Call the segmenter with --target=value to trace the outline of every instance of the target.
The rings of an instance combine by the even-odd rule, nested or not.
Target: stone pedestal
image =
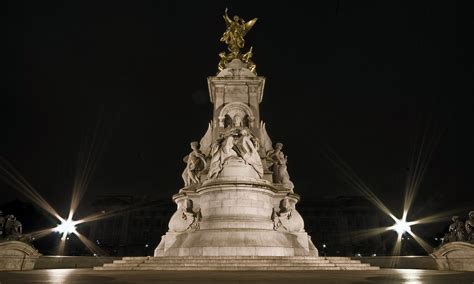
[[[207,157],[207,166],[197,179],[199,182],[182,189],[172,198],[178,207],[169,224],[169,232],[162,239],[155,251],[155,256],[307,256],[318,257],[318,251],[305,231],[303,219],[297,211],[295,206],[300,197],[289,188],[273,183],[271,170],[266,162],[274,162],[267,154],[275,152],[272,143],[260,118],[259,104],[262,100],[265,79],[246,69],[247,65],[235,58],[218,76],[208,78],[210,98],[214,106],[213,120],[206,134],[201,140],[199,151],[193,152],[195,156]],[[184,175],[194,174],[190,172]]]
[[[439,270],[466,271],[474,271],[474,244],[470,243],[462,242],[451,242],[442,246],[434,251],[431,255],[435,260],[438,266]]]
[[[172,197],[177,204],[184,204],[183,200],[192,200],[193,207],[185,209],[178,208],[180,218],[173,218],[169,228],[186,228],[181,231],[171,231],[166,234],[155,251],[155,256],[317,256],[318,253],[310,238],[304,230],[304,222],[293,205],[300,199],[298,195],[287,192],[280,192],[265,180],[255,181],[243,181],[240,177],[228,178],[219,178],[206,183],[195,192],[182,192]],[[272,220],[272,215],[284,199],[291,200],[288,205],[293,215],[285,217],[286,226],[277,226],[278,220]],[[193,222],[192,218],[199,219],[199,228],[188,227]],[[195,212],[187,216],[180,212]]]
[[[37,260],[41,254],[35,249],[30,245],[23,242],[15,241],[6,241],[4,242],[0,242],[0,271],[11,270],[32,270]]]

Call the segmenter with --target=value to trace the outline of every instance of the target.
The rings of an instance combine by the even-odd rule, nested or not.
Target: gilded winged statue
[[[241,60],[248,65],[250,70],[255,73],[255,64],[251,60],[252,54],[252,47],[246,54],[241,54],[240,50],[244,47],[245,43],[244,37],[248,32],[255,24],[257,20],[257,17],[247,22],[238,16],[236,15],[231,19],[228,14],[228,10],[226,7],[225,12],[223,17],[226,23],[226,30],[222,36],[220,40],[228,45],[228,49],[229,53],[222,52],[218,55],[221,59],[218,68],[221,72],[229,62],[236,58]]]

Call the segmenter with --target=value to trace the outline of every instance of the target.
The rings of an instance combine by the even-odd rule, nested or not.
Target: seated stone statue
[[[450,225],[448,231],[443,238],[443,244],[456,241],[464,241],[466,240],[465,235],[466,235],[464,226],[464,222],[458,217],[460,216],[453,216],[452,219],[453,223],[451,224]]]
[[[469,218],[465,223],[465,228],[467,235],[467,241],[474,243],[474,211],[470,211],[469,214]]]
[[[212,146],[211,151],[211,160],[208,174],[209,178],[216,178],[222,170],[225,163],[231,157],[244,159],[245,163],[249,165],[253,168],[260,178],[263,177],[263,168],[258,150],[259,146],[257,139],[253,136],[247,127],[242,127],[242,119],[236,114],[233,119],[233,125],[220,134],[220,136]]]
[[[22,226],[20,222],[18,221],[14,215],[7,215],[4,227],[4,236],[8,239],[12,240],[13,239],[20,239],[22,235]]]
[[[459,218],[453,219],[455,225],[455,229],[456,241],[466,241],[466,236],[465,225],[463,221],[458,217]]]
[[[207,165],[205,156],[199,149],[199,142],[194,141],[190,144],[193,151],[183,159],[187,165],[182,174],[183,181],[186,187],[190,186],[194,184],[200,183],[200,175]]]
[[[276,143],[275,149],[267,153],[267,164],[273,172],[273,182],[278,184],[282,184],[283,186],[292,190],[294,186],[290,179],[287,169],[287,158],[282,151],[283,145],[282,143]]]

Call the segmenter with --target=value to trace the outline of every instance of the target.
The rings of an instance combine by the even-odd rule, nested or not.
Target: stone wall
[[[41,256],[37,261],[35,265],[34,269],[49,269],[72,268],[91,268],[95,266],[101,266],[105,263],[111,263],[115,260],[121,259],[121,257],[104,257],[82,256]]]
[[[437,270],[438,268],[435,260],[430,256],[378,256],[374,257],[352,257],[352,259],[359,260],[363,263],[368,263],[373,266],[378,266],[381,268],[387,268],[410,269],[428,269]]]

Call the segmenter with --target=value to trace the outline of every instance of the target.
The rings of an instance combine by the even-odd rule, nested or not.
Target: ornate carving
[[[242,159],[247,164],[253,168],[260,178],[263,177],[263,168],[260,156],[258,153],[259,145],[258,140],[253,136],[248,128],[242,126],[242,121],[240,116],[236,115],[233,118],[232,128],[221,133],[212,147],[211,153],[212,157],[208,174],[209,178],[216,178],[222,170],[224,164],[228,159],[233,157]]]
[[[176,232],[195,231],[199,229],[199,224],[202,217],[200,208],[196,211],[193,210],[193,201],[186,197],[177,200],[177,211],[173,215],[170,220],[169,225],[169,232]]]
[[[281,200],[279,205],[279,209],[277,212],[274,208],[273,210],[271,218],[273,222],[274,226],[274,230],[280,231],[297,232],[302,232],[304,228],[304,223],[302,218],[300,214],[296,210],[290,199],[291,198],[286,197]]]
[[[251,59],[253,55],[252,46],[246,54],[241,54],[240,49],[244,48],[245,42],[244,37],[257,21],[257,17],[247,22],[238,16],[234,16],[232,20],[227,13],[228,9],[226,7],[225,13],[223,17],[226,23],[227,28],[220,40],[221,42],[225,42],[228,46],[229,53],[223,52],[219,53],[220,61],[218,65],[218,70],[221,71],[225,69],[230,62],[234,59],[238,59],[244,62],[249,70],[256,74],[256,65]]]
[[[10,240],[15,240],[19,241],[28,242],[32,239],[30,235],[23,235],[22,225],[20,221],[18,221],[14,215],[8,215],[4,217],[3,218],[3,213],[4,212],[0,211],[0,239],[9,241]]]
[[[260,136],[262,143],[262,147],[264,151],[264,153],[269,153],[269,152],[274,150],[272,144],[273,146],[272,141],[267,132],[266,128],[266,124],[262,121],[260,123]]]
[[[293,190],[294,186],[290,179],[287,169],[287,158],[282,151],[283,145],[282,143],[276,143],[275,148],[267,153],[267,166],[272,170],[273,174],[273,182],[278,184],[282,184],[286,188]]]
[[[200,149],[205,156],[208,156],[210,153],[212,142],[212,134],[213,128],[212,121],[208,124],[208,128],[205,134],[201,139],[199,145],[200,143]]]
[[[469,218],[465,223],[465,228],[467,235],[467,241],[474,243],[474,211],[470,211],[469,214]]]
[[[249,106],[243,103],[239,102],[234,102],[230,103],[223,107],[219,114],[218,119],[220,127],[227,127],[231,124],[226,124],[226,116],[232,122],[237,115],[242,121],[243,126],[249,127],[253,127],[255,118]]]
[[[453,216],[452,219],[453,223],[449,226],[448,232],[444,235],[443,240],[443,244],[456,241],[466,241],[466,236],[465,225],[463,221],[458,217],[460,216]]]
[[[182,174],[183,181],[186,187],[196,184],[200,183],[200,175],[205,169],[207,164],[205,156],[199,149],[199,142],[194,141],[190,144],[193,151],[183,159],[187,165]]]

